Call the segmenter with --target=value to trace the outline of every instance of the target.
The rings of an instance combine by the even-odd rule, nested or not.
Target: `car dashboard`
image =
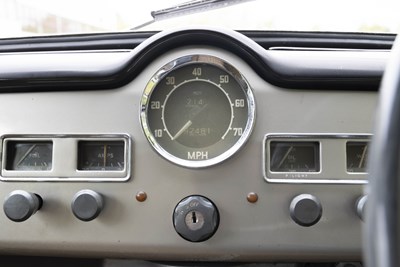
[[[116,47],[104,49],[100,47],[67,49],[62,46],[28,51],[3,51],[0,55],[0,104],[1,170],[0,194],[4,212],[0,212],[0,252],[5,255],[23,255],[104,258],[127,258],[140,260],[186,262],[360,262],[362,253],[361,229],[366,198],[363,187],[367,182],[366,162],[377,100],[377,91],[390,49],[325,48],[277,46],[266,48],[243,34],[231,30],[211,28],[186,28],[158,33],[142,40],[133,49]]]

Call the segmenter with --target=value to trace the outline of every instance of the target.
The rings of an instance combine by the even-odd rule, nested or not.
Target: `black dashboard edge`
[[[192,29],[184,29],[161,32],[149,37],[145,34],[139,35],[137,42],[134,46],[139,43],[126,57],[120,60],[119,64],[109,64],[106,60],[99,65],[93,66],[96,71],[88,72],[88,61],[82,66],[81,61],[77,60],[75,66],[67,71],[62,71],[63,63],[59,62],[61,71],[54,72],[51,68],[47,73],[35,73],[35,65],[31,66],[31,70],[23,71],[15,70],[12,76],[7,76],[10,67],[0,63],[0,92],[72,91],[77,90],[101,90],[118,88],[130,82],[153,60],[167,51],[179,47],[194,45],[204,45],[225,49],[237,55],[245,61],[266,81],[276,86],[287,88],[306,89],[378,91],[384,64],[372,65],[373,70],[358,69],[353,66],[348,70],[342,66],[344,62],[338,62],[338,66],[324,72],[318,72],[318,64],[312,68],[312,71],[299,71],[299,67],[293,67],[290,60],[283,63],[277,56],[272,57],[270,52],[248,37],[236,31],[210,28]],[[81,37],[72,35],[71,39],[75,42],[89,43],[93,40],[91,53],[100,47],[96,46],[98,35]],[[15,53],[2,53],[0,56],[29,55],[35,53]],[[49,43],[53,42],[62,51],[62,43],[50,38]],[[389,45],[391,41],[387,38],[380,38]],[[33,39],[33,41],[41,40],[42,44],[46,42],[42,39]],[[299,59],[306,65],[308,61]],[[69,38],[65,37],[64,41],[67,42]],[[52,55],[58,55],[53,50]],[[79,51],[83,56],[85,51]]]
[[[142,42],[160,32],[150,31],[152,32],[122,32],[62,35],[50,36],[41,36],[0,39],[0,53],[52,51],[96,50],[134,49]],[[333,49],[358,49],[389,50],[393,45],[396,35],[392,34],[359,33],[312,32],[267,31],[266,31],[237,31],[254,41],[265,49],[269,49],[273,47],[303,47]]]

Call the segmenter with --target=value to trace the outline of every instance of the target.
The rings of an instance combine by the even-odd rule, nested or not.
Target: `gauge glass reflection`
[[[78,144],[78,170],[84,170],[107,171],[123,171],[125,164],[125,148],[124,141],[80,141]]]
[[[292,142],[278,141],[274,141],[270,143],[270,170],[273,172],[320,172],[319,151],[319,142]]]
[[[53,147],[52,142],[44,141],[8,141],[7,144],[7,157],[6,168],[7,170],[30,171],[48,171],[52,169],[52,157]]]
[[[347,142],[346,147],[347,168],[347,172],[353,172],[364,173],[368,170],[366,170],[366,166],[368,154],[368,142]]]

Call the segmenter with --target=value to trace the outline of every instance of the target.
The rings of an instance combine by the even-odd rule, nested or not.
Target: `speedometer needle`
[[[207,108],[208,104],[205,104],[205,105],[201,107],[197,107],[193,113],[189,118],[190,118],[180,130],[173,136],[171,140],[174,140],[178,138],[193,124],[192,120],[194,120],[201,112]]]
[[[190,120],[188,121],[187,121],[185,125],[175,134],[176,135],[172,137],[172,140],[174,140],[178,138],[179,138],[179,136],[183,134],[192,124],[192,121]]]

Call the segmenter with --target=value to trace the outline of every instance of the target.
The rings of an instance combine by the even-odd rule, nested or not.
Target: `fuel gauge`
[[[125,145],[124,141],[79,141],[78,146],[78,170],[110,171],[123,171],[125,164]]]
[[[53,149],[52,142],[48,141],[8,141],[7,144],[6,167],[7,170],[18,171],[47,171],[51,170],[52,166],[52,155]]]

